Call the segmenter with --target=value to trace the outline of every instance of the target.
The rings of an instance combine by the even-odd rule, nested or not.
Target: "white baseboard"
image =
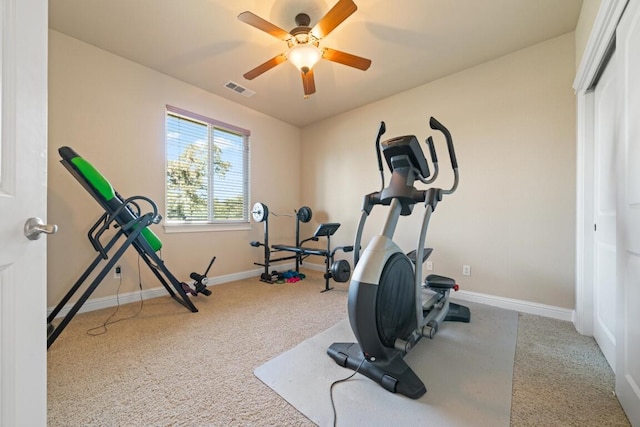
[[[78,313],[88,312],[97,310],[140,301],[141,297],[144,300],[168,295],[166,290],[162,285],[157,287],[138,291],[134,291],[106,297],[91,298],[87,300],[79,310]],[[262,268],[210,278],[209,279],[207,286],[212,286],[224,283],[236,281],[259,276],[264,272]],[[69,303],[64,306],[56,316],[58,318],[65,316],[71,309],[74,303]],[[278,264],[279,269],[286,269],[295,268],[295,264]],[[47,311],[47,317],[52,312],[55,307],[49,307]],[[191,285],[194,281],[186,282]]]
[[[112,296],[104,297],[91,298],[86,301],[79,310],[78,313],[88,312],[106,308],[114,307],[118,305],[126,304],[140,301],[141,297],[144,300],[158,297],[168,295],[164,287],[156,287],[158,288],[147,289],[140,291],[134,291]],[[59,318],[64,316],[70,311],[74,304],[75,303],[67,303],[60,311],[55,318]],[[55,307],[49,307],[47,311],[47,316],[49,316]]]
[[[575,310],[525,301],[466,291],[460,291],[451,294],[453,299],[478,303],[535,315],[567,321],[574,322]],[[168,295],[163,286],[159,287],[126,293],[116,296],[102,297],[90,299],[80,308],[79,313],[92,311],[105,308],[114,307],[119,304],[135,303],[141,299],[149,299]],[[208,286],[212,286],[259,276],[264,270],[261,268],[209,278]],[[309,263],[305,263],[303,267],[312,270],[324,272],[324,265]],[[60,312],[57,317],[62,317],[68,313],[74,304],[67,304]],[[278,270],[295,269],[295,264],[278,264]],[[48,308],[48,315],[52,312],[54,307]]]
[[[451,294],[452,298],[457,300],[473,302],[496,307],[520,312],[524,313],[537,315],[567,321],[574,322],[575,310],[548,305],[513,299],[478,293],[466,291],[460,291]]]
[[[468,301],[529,314],[533,314],[556,319],[573,322],[575,321],[575,310],[548,305],[484,294],[466,291],[460,291],[451,294],[452,298],[464,301]],[[326,267],[322,264],[305,263],[303,267],[307,269],[324,272]]]

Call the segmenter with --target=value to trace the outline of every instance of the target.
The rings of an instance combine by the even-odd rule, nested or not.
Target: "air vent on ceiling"
[[[248,98],[249,97],[253,96],[256,92],[239,85],[239,84],[232,81],[230,81],[225,84],[225,87]]]

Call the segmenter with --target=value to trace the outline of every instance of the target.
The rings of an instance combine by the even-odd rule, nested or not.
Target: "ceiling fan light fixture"
[[[288,60],[302,72],[305,73],[312,69],[315,64],[320,60],[322,53],[318,47],[310,43],[299,44],[290,49],[288,56]]]
[[[291,62],[301,73],[305,98],[316,92],[314,72],[314,66],[321,59],[341,64],[364,71],[368,69],[371,64],[371,60],[327,47],[319,48],[320,42],[339,25],[356,11],[357,7],[353,0],[337,0],[337,3],[316,22],[313,28],[309,26],[312,21],[307,13],[300,13],[295,17],[296,27],[288,32],[249,11],[242,12],[238,16],[239,20],[260,30],[286,43],[288,50],[275,56],[244,74],[244,79],[251,80],[266,72],[285,61]]]

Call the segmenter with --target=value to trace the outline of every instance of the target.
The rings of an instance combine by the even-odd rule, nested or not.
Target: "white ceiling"
[[[322,59],[314,69],[317,92],[304,100],[300,73],[290,64],[284,63],[249,81],[241,77],[244,73],[287,49],[284,42],[238,20],[236,15],[247,10],[288,31],[295,27],[294,16],[302,11],[310,16],[312,27],[338,0],[49,0],[49,24],[50,28],[291,124],[301,127],[325,118],[344,112],[574,30],[583,0],[354,0],[359,9],[321,41],[321,45],[371,59],[372,66],[366,72]],[[254,96],[247,98],[224,87],[231,80],[255,92]]]

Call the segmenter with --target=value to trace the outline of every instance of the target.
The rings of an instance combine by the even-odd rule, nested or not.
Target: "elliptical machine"
[[[349,289],[348,304],[349,320],[358,343],[333,343],[326,352],[340,365],[361,373],[391,392],[403,394],[415,400],[427,392],[425,385],[403,359],[422,337],[434,338],[442,321],[470,322],[470,312],[468,308],[449,301],[450,291],[459,289],[454,279],[430,274],[422,284],[422,265],[433,250],[423,247],[431,215],[444,195],[452,194],[458,186],[459,174],[452,138],[447,128],[431,116],[430,127],[444,134],[454,175],[454,182],[450,189],[432,188],[417,190],[413,184],[418,180],[425,184],[433,183],[438,173],[437,157],[432,138],[427,139],[435,174],[430,178],[429,166],[416,136],[401,136],[384,141],[380,148],[380,139],[385,130],[385,125],[382,121],[376,141],[377,160],[382,180],[382,190],[365,196],[354,247],[354,270]],[[406,255],[392,240],[399,217],[410,215],[417,203],[424,203],[425,211],[416,249]],[[366,219],[375,205],[391,206],[381,234],[373,238],[360,257],[360,244]],[[381,150],[392,173],[389,185],[385,188]]]

